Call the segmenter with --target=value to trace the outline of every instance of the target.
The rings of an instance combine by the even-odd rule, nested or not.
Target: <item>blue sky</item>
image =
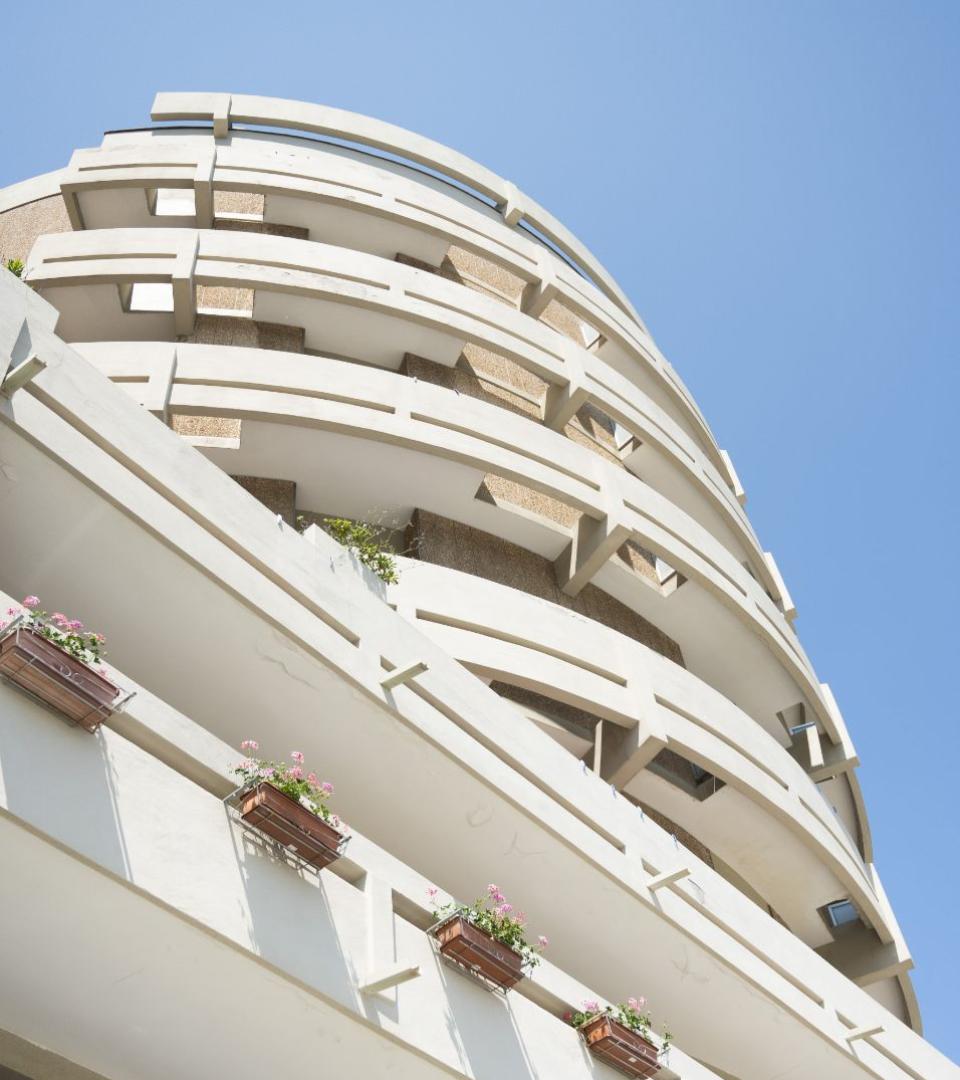
[[[916,983],[930,1041],[960,1060],[955,981],[960,956],[955,918],[960,880],[956,845],[958,532],[957,430],[960,252],[960,2],[611,0],[459,4],[426,2],[302,3],[233,3],[163,3],[136,13],[128,3],[13,5],[3,14],[7,37],[30,47],[10,57],[0,119],[0,186],[64,164],[72,147],[96,144],[103,129],[144,125],[156,89],[232,90],[324,102],[390,120],[456,147],[517,183],[574,230],[618,278],[696,397],[745,484],[750,515],[766,547],[774,552],[800,612],[798,629],[822,679],[831,683],[858,747],[879,868],[916,959]]]

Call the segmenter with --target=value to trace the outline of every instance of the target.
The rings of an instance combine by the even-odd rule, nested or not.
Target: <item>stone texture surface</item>
[[[36,240],[40,235],[72,231],[65,205],[61,196],[57,195],[11,209],[0,215],[0,263],[16,258],[25,261]]]
[[[254,289],[238,288],[230,286],[219,286],[197,285],[196,290],[196,303],[198,308],[252,312],[254,301]]]
[[[272,512],[281,514],[287,524],[295,526],[296,482],[287,480],[239,475],[233,475],[232,478],[243,488]]]
[[[495,474],[486,474],[476,496],[496,504],[509,504],[527,512],[549,519],[569,530],[576,524],[580,517],[580,512],[556,499],[511,480],[502,477]]]
[[[213,201],[215,215],[222,214],[263,214],[265,203],[264,195],[258,193],[215,190]]]
[[[306,227],[291,226],[267,222],[241,220],[219,219],[214,222],[214,229],[224,231],[235,231],[301,239],[309,239],[309,231]]]
[[[494,680],[489,687],[503,697],[522,705],[526,705],[556,720],[565,726],[580,729],[584,738],[593,739],[598,718],[586,711],[548,697],[537,692]]]
[[[598,588],[588,584],[577,597],[569,597],[558,587],[552,561],[481,530],[417,509],[408,528],[419,538],[415,555],[422,560],[455,569],[508,586],[545,599],[592,619],[646,645],[674,662],[683,665],[682,651],[675,642],[650,622]]]
[[[170,414],[170,427],[180,435],[192,437],[239,438],[241,433],[241,419],[203,415],[185,414]]]
[[[303,352],[305,332],[302,327],[262,322],[246,318],[212,315],[197,315],[193,333],[185,339],[190,342],[205,344],[246,346],[278,351]]]
[[[487,259],[456,246],[451,246],[440,268],[441,275],[509,305],[513,307],[518,307],[525,283],[522,279]]]

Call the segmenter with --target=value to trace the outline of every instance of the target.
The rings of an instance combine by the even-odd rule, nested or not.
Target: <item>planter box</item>
[[[509,947],[497,941],[460,915],[455,915],[436,926],[432,932],[442,956],[496,988],[505,992],[524,978],[522,957]]]
[[[81,661],[74,658],[37,632],[26,627],[17,627],[0,640],[0,674],[52,707],[68,720],[83,727],[88,731],[95,732],[101,723],[113,710],[113,705],[120,693],[120,689]]]
[[[304,862],[321,869],[339,858],[345,841],[344,836],[321,818],[264,780],[256,786],[242,793],[239,798],[239,812],[243,821],[294,852]]]
[[[630,1077],[639,1078],[653,1077],[660,1069],[657,1048],[639,1034],[606,1015],[600,1015],[581,1026],[579,1030],[590,1052],[596,1057]]]

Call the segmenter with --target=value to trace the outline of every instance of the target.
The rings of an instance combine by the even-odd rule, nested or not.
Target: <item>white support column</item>
[[[611,724],[607,725],[601,774],[602,778],[620,791],[651,762],[659,752],[666,747],[668,740],[651,687],[645,683],[637,687],[632,677],[629,686],[632,699],[638,702],[637,713],[640,718],[636,724],[629,728],[617,727]]]
[[[209,153],[205,153],[199,160],[196,168],[194,184],[196,216],[196,225],[198,229],[212,229],[214,217],[213,196],[213,178],[216,165],[217,148],[214,142]]]
[[[165,355],[157,359],[152,365],[144,399],[144,405],[152,414],[165,423],[169,424],[169,403],[177,365],[177,347],[171,342]]]
[[[367,966],[364,981],[358,986],[362,994],[373,994],[392,988],[421,975],[419,965],[397,962],[395,955],[394,917],[392,890],[389,883],[368,873],[364,882],[367,923]]]
[[[180,336],[188,335],[193,332],[196,316],[196,306],[194,277],[200,238],[196,231],[188,242],[177,254],[172,275],[175,332]]]
[[[214,138],[225,138],[229,135],[232,98],[229,94],[215,95],[212,114]]]
[[[582,514],[579,520],[576,534],[555,562],[555,570],[558,582],[565,594],[572,596],[577,596],[601,568],[632,534],[632,530],[608,513],[600,521]]]
[[[519,201],[520,194],[514,184],[507,182],[504,186],[505,199],[498,207],[506,224],[512,227],[516,226],[523,219],[523,211]]]

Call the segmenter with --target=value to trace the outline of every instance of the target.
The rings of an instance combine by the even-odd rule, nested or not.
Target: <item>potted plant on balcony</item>
[[[333,793],[333,784],[318,779],[315,773],[304,771],[302,752],[292,751],[290,764],[248,757],[233,770],[240,781],[238,790],[231,799],[244,822],[291,851],[304,862],[321,869],[339,858],[347,842],[346,827],[325,803]],[[253,740],[244,740],[240,749],[248,753],[256,753],[260,746]]]
[[[92,733],[112,711],[120,690],[107,678],[105,669],[99,666],[104,650],[104,635],[86,629],[82,623],[59,612],[49,613],[41,609],[39,598],[32,595],[25,598],[22,609],[9,608],[6,615],[14,617],[9,623],[0,623],[0,674],[56,710],[70,722],[81,726]]]
[[[649,1037],[652,1024],[650,1014],[645,1012],[646,998],[630,998],[623,1004],[603,1006],[596,1000],[584,1001],[580,1010],[567,1012],[563,1018],[578,1030],[591,1054],[630,1077],[639,1078],[653,1077],[660,1069],[659,1056],[669,1048],[672,1038],[668,1030],[664,1032],[660,1052]]]
[[[533,947],[526,941],[525,914],[516,912],[496,885],[490,884],[486,894],[469,905],[450,903],[438,906],[435,899],[437,890],[432,888],[428,891],[437,921],[430,931],[440,953],[445,959],[477,978],[490,988],[505,992],[524,978],[526,970],[539,963],[539,955],[549,943],[546,937],[540,936]]]

